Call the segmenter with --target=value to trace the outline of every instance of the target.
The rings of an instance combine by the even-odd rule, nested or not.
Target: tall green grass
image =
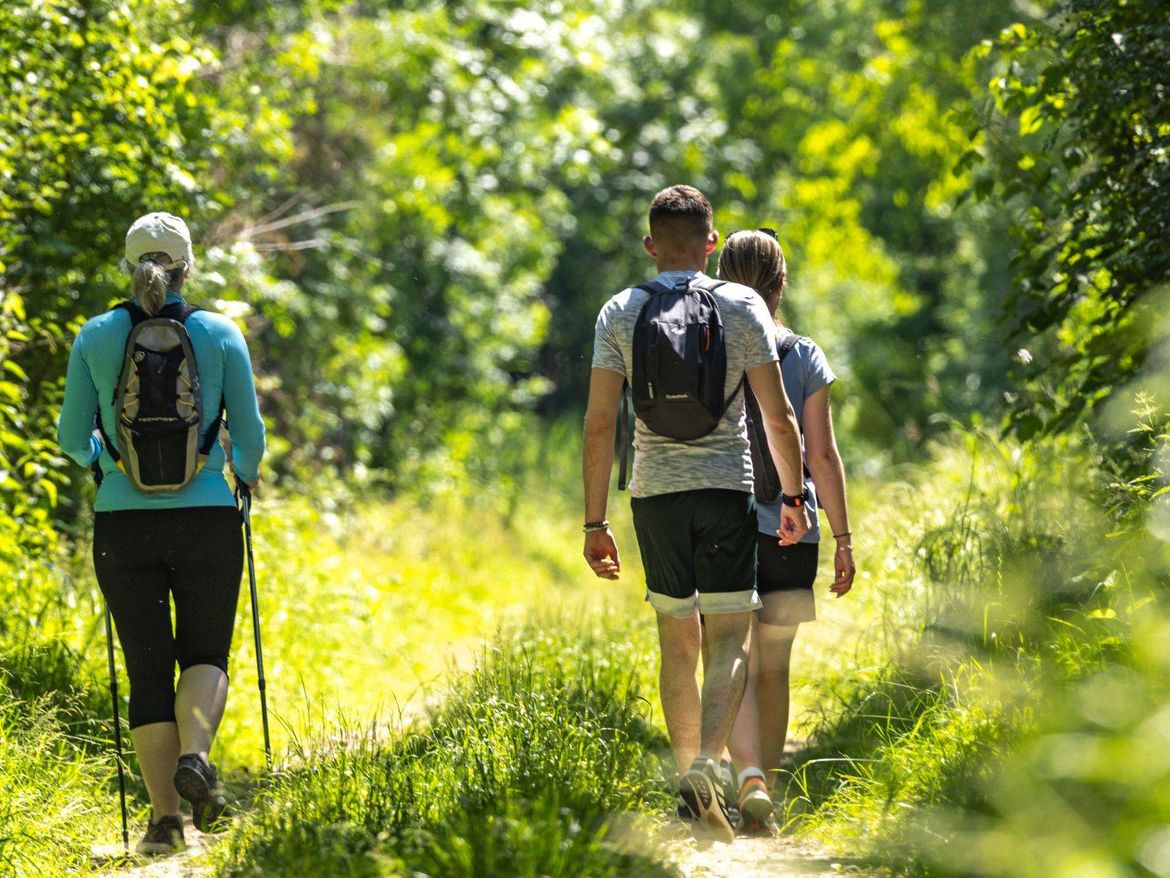
[[[323,483],[304,493],[264,496],[255,509],[256,551],[269,698],[277,757],[308,751],[302,745],[320,725],[307,722],[306,705],[365,724],[383,716],[382,730],[419,717],[448,698],[447,679],[474,669],[479,651],[501,626],[517,624],[538,606],[555,619],[585,619],[607,610],[622,618],[645,611],[634,573],[619,585],[597,584],[580,558],[580,534],[571,500],[541,495],[458,497],[407,498],[361,497],[355,488]],[[45,743],[25,768],[5,774],[1,796],[12,802],[36,801],[42,782],[69,793],[83,786],[86,806],[74,811],[66,833],[15,832],[6,840],[5,857],[24,863],[42,863],[42,875],[83,874],[90,868],[90,845],[118,843],[116,787],[108,785],[113,766],[101,596],[92,577],[86,542],[49,541],[39,553],[0,562],[0,591],[11,610],[0,623],[0,698],[21,701],[23,722],[0,722],[0,746],[24,747],[36,728],[36,739],[61,748],[52,762]],[[224,723],[213,756],[229,774],[261,767],[263,758],[250,615],[245,582],[232,660],[232,690]],[[146,802],[130,752],[132,833],[141,829]],[[581,826],[565,823],[566,845],[597,826]],[[72,760],[93,776],[63,774]],[[639,661],[629,667],[652,675],[653,667]],[[118,658],[122,699],[129,692]],[[31,771],[38,758],[44,761],[40,775]],[[505,837],[525,832],[521,821]]]
[[[1109,477],[1090,456],[1067,441],[1016,447],[975,434],[964,445],[944,449],[902,489],[907,511],[893,531],[866,540],[863,562],[878,568],[882,596],[858,594],[870,624],[858,623],[862,644],[832,667],[821,654],[811,745],[791,769],[787,805],[791,825],[836,847],[905,873],[953,876],[1117,876],[1170,874],[1170,799],[1163,790],[1170,742],[1170,698],[1164,685],[1170,665],[1170,619],[1163,603],[1169,553],[1140,510],[1160,483],[1149,483],[1144,503],[1112,508],[1102,500]]]
[[[70,714],[77,715],[85,709],[61,695],[45,695],[30,701],[19,700],[7,673],[0,673],[0,777],[4,786],[0,794],[0,874],[36,878],[80,874],[91,867],[91,844],[103,835],[113,840],[114,819],[109,804],[111,767],[91,741],[81,740],[71,728]]]
[[[375,727],[324,730],[294,749],[287,770],[259,795],[251,811],[215,853],[217,869],[234,876],[371,875],[458,878],[462,876],[668,876],[676,874],[657,857],[651,835],[638,829],[637,815],[665,811],[672,802],[657,756],[668,744],[652,722],[639,668],[652,661],[646,643],[628,639],[626,626],[598,627],[552,618],[494,642],[471,674],[453,681],[438,712],[413,730],[389,735]]]

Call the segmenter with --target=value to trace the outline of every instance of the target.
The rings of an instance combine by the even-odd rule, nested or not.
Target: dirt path
[[[676,841],[670,845],[671,856],[687,878],[794,878],[806,876],[865,875],[859,867],[841,862],[813,843],[799,841],[790,837],[775,839],[751,838],[737,838],[732,845],[716,844],[701,845],[693,840]]]
[[[731,845],[700,845],[693,840],[681,840],[670,844],[669,856],[679,867],[686,878],[809,878],[813,876],[865,875],[859,867],[841,862],[814,844],[789,838],[771,839],[739,838]],[[109,869],[101,873],[102,878],[211,878],[210,867],[196,859],[206,851],[202,837],[193,832],[188,832],[188,850],[176,856],[151,860],[140,859],[128,866]],[[100,856],[115,857],[120,850],[112,848],[108,851],[94,852]]]
[[[209,838],[194,829],[189,820],[185,818],[185,835],[188,849],[176,855],[156,858],[133,857],[129,863],[121,862],[122,845],[106,845],[94,849],[95,861],[101,869],[100,878],[211,878],[210,867],[196,860],[207,851]],[[131,847],[137,839],[132,833]]]
[[[807,878],[811,876],[866,875],[860,867],[842,862],[814,843],[783,837],[777,839],[737,838],[732,845],[702,844],[692,839],[677,839],[668,844],[668,856],[681,870],[685,878]],[[101,878],[211,878],[211,867],[198,859],[208,850],[208,838],[195,831],[188,822],[186,828],[187,850],[175,856],[155,859],[138,858],[126,865],[116,865],[121,846],[105,846],[94,851],[96,860],[110,864],[101,874]]]

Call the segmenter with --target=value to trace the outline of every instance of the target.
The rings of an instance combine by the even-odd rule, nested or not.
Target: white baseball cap
[[[152,212],[137,219],[131,226],[126,234],[125,259],[130,268],[136,266],[145,254],[160,252],[170,257],[171,263],[165,268],[175,268],[181,261],[190,270],[194,265],[191,237],[188,227],[183,219],[166,212]]]

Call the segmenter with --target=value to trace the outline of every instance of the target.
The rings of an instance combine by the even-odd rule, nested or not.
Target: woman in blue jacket
[[[79,332],[71,352],[57,435],[64,453],[83,466],[99,465],[102,476],[96,498],[93,555],[98,582],[115,621],[130,681],[129,726],[152,808],[147,830],[137,849],[141,853],[167,853],[184,845],[179,796],[190,801],[194,825],[201,831],[212,831],[226,804],[208,755],[225,706],[228,684],[227,667],[244,557],[240,515],[223,472],[227,456],[216,442],[198,472],[179,490],[148,493],[136,487],[116,462],[127,453],[112,456],[106,440],[117,421],[115,398],[132,324],[131,312],[120,307],[90,319]],[[265,439],[246,341],[231,319],[197,310],[185,319],[204,401],[200,438],[216,432],[221,398],[230,425],[235,477],[250,486],[257,484]],[[133,302],[149,317],[167,306],[184,302],[180,292],[194,264],[189,229],[180,217],[154,212],[138,219],[127,232],[124,267],[131,276]],[[169,603],[176,605],[173,629]]]

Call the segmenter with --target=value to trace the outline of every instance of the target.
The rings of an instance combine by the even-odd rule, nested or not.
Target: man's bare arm
[[[761,410],[769,446],[779,474],[783,493],[789,497],[803,496],[804,487],[799,428],[783,384],[779,363],[773,362],[749,369],[746,374]],[[783,546],[798,542],[810,528],[806,507],[782,506],[780,512],[780,541]]]
[[[774,362],[748,369],[747,376],[759,404],[764,420],[764,426],[781,481],[782,490],[786,495],[795,496],[803,493],[803,469],[798,425],[782,381],[779,363]]]
[[[601,368],[592,368],[590,388],[584,426],[583,447],[583,470],[585,501],[585,522],[595,522],[605,520],[614,452],[614,435],[625,378],[621,373]],[[617,546],[610,531],[606,529],[586,533],[584,554],[589,565],[600,578],[617,579],[620,568]]]

